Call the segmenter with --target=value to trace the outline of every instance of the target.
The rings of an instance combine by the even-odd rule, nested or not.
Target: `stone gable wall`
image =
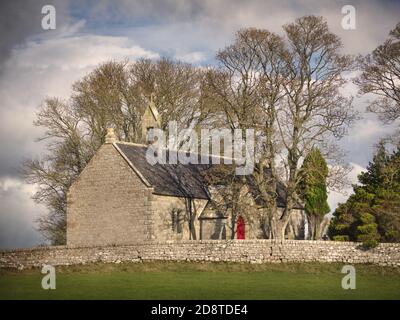
[[[21,268],[39,266],[43,264],[60,265],[68,265],[98,262],[118,263],[123,262],[137,262],[153,260],[178,261],[215,261],[257,263],[306,262],[335,262],[351,264],[364,263],[400,267],[400,244],[388,243],[382,244],[371,250],[362,250],[359,243],[347,242],[319,241],[291,240],[282,241],[268,240],[209,240],[189,241],[170,241],[160,242],[148,241],[140,244],[121,246],[93,247],[68,247],[62,246],[31,249],[24,249],[9,251],[0,251],[0,268]]]
[[[152,225],[152,188],[147,188],[112,144],[104,144],[94,156],[70,189],[67,198],[67,244],[75,246],[96,246],[119,245],[150,240],[153,234]]]

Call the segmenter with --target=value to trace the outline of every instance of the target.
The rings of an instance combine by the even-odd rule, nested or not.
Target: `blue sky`
[[[234,32],[243,27],[258,27],[281,33],[282,25],[306,14],[322,15],[327,19],[330,29],[343,39],[343,52],[354,54],[366,54],[380,44],[399,20],[400,1],[312,1],[220,0],[185,1],[181,0],[147,1],[75,1],[15,0],[0,3],[0,97],[0,143],[1,147],[0,160],[0,248],[23,247],[40,244],[43,240],[35,228],[34,220],[46,211],[43,207],[35,204],[30,198],[36,187],[24,183],[17,170],[23,158],[37,157],[43,154],[43,145],[33,141],[41,135],[41,129],[32,125],[38,105],[48,96],[66,98],[70,95],[72,83],[91,71],[97,64],[110,59],[118,60],[127,58],[132,61],[142,57],[155,58],[166,56],[199,65],[213,64],[215,53],[233,40]],[[357,97],[357,88],[351,84],[344,88],[345,94],[355,96],[354,105],[363,115],[340,144],[346,153],[346,159],[354,168],[350,178],[355,182],[357,174],[367,165],[378,139],[392,132],[394,127],[381,125],[374,115],[365,113],[366,102],[374,96]],[[41,29],[41,7],[46,4],[54,4],[58,20],[56,30],[46,31]],[[356,30],[344,30],[341,26],[341,8],[349,3],[356,8]],[[344,201],[347,196],[331,192],[330,199],[331,207],[335,207],[338,201]]]

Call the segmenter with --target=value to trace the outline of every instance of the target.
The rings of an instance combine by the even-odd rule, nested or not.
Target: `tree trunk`
[[[236,233],[236,228],[237,214],[235,213],[233,208],[232,207],[231,220],[231,237],[229,238],[234,239],[235,239]]]
[[[287,225],[288,221],[285,220],[287,219],[279,219],[273,218],[271,221],[271,226],[272,238],[275,239],[280,240],[284,240],[285,238],[285,232]]]
[[[315,240],[321,240],[321,229],[322,219],[319,215],[317,218],[316,216],[315,231]]]
[[[194,223],[196,216],[195,212],[194,212],[192,203],[192,199],[188,198],[185,202],[188,215],[189,229],[189,240],[195,240],[197,239],[195,226]]]
[[[322,220],[320,216],[319,215],[315,215],[311,214],[307,217],[309,218],[311,237],[311,240],[320,240],[321,238],[321,228]]]
[[[314,240],[315,236],[315,219],[313,215],[312,215],[307,216],[309,217],[310,231],[311,235],[310,233],[310,239],[313,240]]]

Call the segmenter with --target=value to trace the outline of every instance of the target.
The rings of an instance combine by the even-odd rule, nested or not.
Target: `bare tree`
[[[235,43],[220,51],[216,56],[219,63],[219,69],[208,72],[208,88],[207,93],[216,116],[213,125],[228,124],[231,130],[237,129],[256,128],[265,139],[263,144],[259,146],[260,160],[256,165],[254,175],[257,186],[265,204],[260,219],[272,223],[272,219],[277,212],[276,197],[276,183],[277,179],[275,158],[280,146],[276,138],[276,108],[284,94],[282,86],[282,72],[281,68],[283,64],[281,57],[284,49],[282,39],[277,35],[264,30],[251,28],[240,30],[236,35]],[[270,175],[265,175],[265,168],[269,169]]]
[[[398,23],[394,29],[390,32],[389,37],[383,44],[379,46],[370,54],[360,59],[360,67],[363,73],[354,81],[359,85],[361,93],[372,93],[378,96],[369,106],[370,111],[376,113],[384,123],[391,123],[400,118],[400,23]]]
[[[282,239],[293,208],[299,201],[297,191],[300,178],[299,169],[302,160],[312,147],[317,146],[323,151],[327,159],[332,159],[334,154],[330,152],[335,139],[340,139],[346,132],[346,127],[351,124],[355,117],[350,100],[342,96],[339,90],[345,83],[344,72],[351,70],[352,62],[351,58],[340,53],[341,41],[337,36],[329,32],[326,22],[320,17],[306,16],[284,27],[286,37],[281,37],[266,30],[246,29],[238,32],[234,43],[218,53],[217,58],[220,63],[220,69],[209,73],[210,92],[218,110],[225,115],[225,120],[231,127],[244,129],[250,127],[258,129],[264,142],[259,146],[260,158],[254,172],[259,193],[265,204],[265,213],[269,220],[271,237]],[[278,210],[276,200],[276,187],[279,180],[283,180],[286,185],[286,207],[283,212]]]
[[[69,107],[69,105],[57,99],[47,99],[41,108],[34,125],[45,127],[46,131],[40,140],[48,140],[47,148],[48,154],[41,159],[32,160],[24,162],[23,172],[26,178],[27,182],[38,185],[38,191],[34,194],[33,198],[36,202],[45,204],[49,211],[47,215],[39,218],[39,230],[51,243],[58,244],[65,243],[65,237],[66,223],[65,219],[66,205],[66,197],[67,191],[72,182],[84,168],[91,156],[90,148],[88,148],[78,127],[80,119]]]
[[[200,102],[202,74],[201,70],[189,64],[164,58],[154,62],[150,60],[140,60],[131,65],[129,75],[131,81],[143,95],[142,96],[147,97],[154,93],[158,111],[161,116],[161,129],[166,129],[170,121],[178,121],[178,128],[187,128],[193,122],[199,122],[202,115],[200,108]],[[141,103],[136,103],[136,105],[142,105],[148,101],[146,100]]]
[[[346,129],[356,117],[352,109],[352,100],[344,97],[340,92],[340,88],[346,83],[344,73],[352,69],[352,62],[351,57],[340,53],[342,45],[340,39],[328,30],[327,24],[322,17],[307,16],[298,19],[293,23],[284,26],[288,45],[288,49],[286,57],[284,89],[286,93],[285,101],[277,113],[277,120],[280,138],[284,146],[285,158],[284,164],[287,172],[286,183],[286,208],[278,221],[279,239],[284,236],[284,231],[289,220],[291,211],[296,202],[298,202],[297,189],[300,181],[299,166],[301,161],[313,146],[317,146],[322,150],[329,150],[330,143],[334,139],[340,139],[346,133]],[[331,159],[331,155],[327,154],[327,159]]]

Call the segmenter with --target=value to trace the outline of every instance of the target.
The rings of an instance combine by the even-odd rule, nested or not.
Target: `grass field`
[[[0,299],[225,299],[372,299],[400,299],[400,269],[384,268],[368,265],[356,265],[356,290],[344,290],[341,286],[341,280],[345,275],[340,272],[343,265],[337,264],[268,264],[260,265],[229,263],[199,263],[148,262],[136,264],[132,263],[114,264],[96,264],[80,266],[56,267],[56,290],[42,290],[41,285],[42,274],[38,268],[21,271],[0,269]]]

